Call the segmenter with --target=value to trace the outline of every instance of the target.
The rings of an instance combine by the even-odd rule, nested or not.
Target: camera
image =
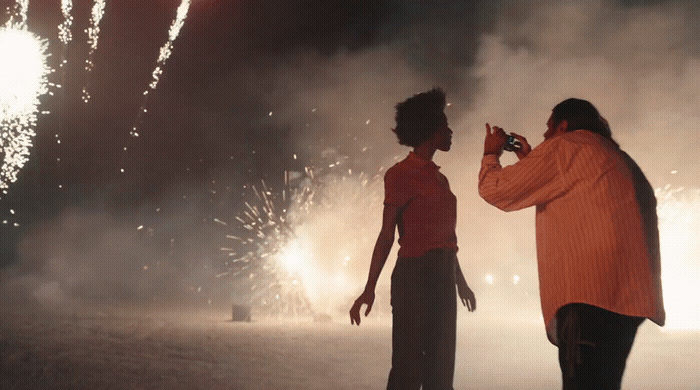
[[[520,144],[517,140],[513,135],[508,135],[507,138],[506,142],[504,145],[503,150],[508,151],[514,151],[519,148]]]

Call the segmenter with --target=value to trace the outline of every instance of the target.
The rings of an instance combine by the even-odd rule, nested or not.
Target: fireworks
[[[312,310],[300,284],[300,280],[296,274],[297,267],[284,268],[283,260],[287,260],[289,266],[293,257],[298,266],[301,262],[301,256],[298,252],[292,253],[284,247],[288,245],[294,246],[295,234],[287,218],[292,216],[285,207],[287,195],[289,188],[273,193],[262,180],[260,187],[252,185],[247,188],[255,195],[250,201],[244,201],[246,209],[234,219],[241,225],[234,226],[234,234],[227,234],[226,238],[232,241],[231,248],[220,248],[229,254],[224,266],[225,271],[216,276],[230,275],[239,284],[250,285],[250,293],[249,302],[274,313],[307,314]],[[300,191],[294,191],[291,200],[299,205],[309,202],[312,197],[309,186],[303,186]],[[227,224],[216,218],[215,222],[225,225]]]
[[[89,52],[86,60],[85,69],[89,75],[94,66],[93,60],[95,51],[96,51],[98,44],[100,29],[100,23],[104,14],[105,4],[105,0],[95,0],[94,4],[91,11],[90,26],[86,31],[88,35]],[[87,103],[90,99],[89,89],[87,85],[82,89],[82,97],[84,102]],[[64,14],[65,16],[65,7],[63,7]]]
[[[150,89],[155,89],[158,83],[160,75],[162,74],[162,67],[170,56],[172,52],[173,43],[177,37],[183,25],[189,9],[190,4],[190,0],[183,0],[179,7],[178,6],[176,17],[169,30],[169,40],[161,47],[156,69],[152,72],[153,80],[149,85]]]
[[[308,168],[303,172],[285,172],[285,185],[281,191],[272,190],[262,181],[260,185],[248,186],[251,200],[242,202],[246,208],[229,223],[219,219],[215,220],[229,231],[226,236],[230,244],[220,250],[228,255],[223,264],[224,270],[217,276],[231,278],[234,286],[234,300],[245,302],[271,314],[294,315],[328,313],[345,306],[347,299],[355,294],[356,281],[364,276],[364,268],[353,266],[357,258],[364,264],[369,261],[380,218],[376,219],[377,224],[368,224],[367,215],[381,215],[381,182],[379,175],[353,174],[350,169],[339,174],[336,163],[326,171]]]
[[[61,0],[61,7],[62,13],[64,20],[58,27],[59,31],[58,36],[63,45],[67,45],[72,39],[72,34],[71,29],[73,21],[73,18],[71,14],[72,10],[73,4],[72,0]]]
[[[163,68],[169,57],[171,56],[174,42],[178,36],[187,16],[191,1],[189,0],[183,0],[177,10],[176,16],[170,27],[168,37],[168,41],[160,48],[156,66],[152,73],[152,80],[149,85],[149,88],[143,92],[143,102],[137,114],[136,122],[129,134],[133,137],[138,137],[138,127],[142,119],[143,114],[146,112],[147,98],[150,90],[155,90],[163,72]]]
[[[658,202],[657,213],[658,213],[662,264],[662,283],[665,307],[667,314],[667,328],[676,329],[700,329],[700,304],[697,300],[698,283],[700,282],[700,266],[697,255],[700,250],[700,189],[673,188],[669,185],[661,189],[657,189],[656,194]]]
[[[26,26],[28,8],[29,0],[17,0],[14,7],[14,11],[10,15],[10,19],[7,24],[7,26],[13,26],[25,28]]]
[[[29,152],[35,135],[34,128],[36,124],[39,98],[48,91],[47,77],[49,70],[46,64],[47,56],[47,43],[26,29],[26,10],[27,2],[24,1],[17,16],[13,16],[5,26],[0,28],[0,53],[13,53],[0,62],[0,145],[3,163],[0,173],[0,189],[6,189],[10,183],[16,181],[18,173],[28,160]]]

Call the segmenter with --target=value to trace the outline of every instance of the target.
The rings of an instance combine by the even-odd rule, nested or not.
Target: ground
[[[178,308],[161,305],[97,305],[48,308],[27,304],[4,304],[0,310],[0,389],[7,389],[380,389],[384,388],[390,364],[390,324],[386,319],[368,318],[358,327],[352,327],[346,318],[337,318],[330,322],[314,322],[309,318],[287,319],[253,318],[253,322],[232,322],[230,311],[210,308]],[[548,343],[541,323],[521,318],[495,321],[488,313],[469,313],[460,311],[455,389],[559,389],[560,385],[556,348]],[[646,322],[642,327],[629,360],[622,389],[699,389],[700,331],[664,331]]]

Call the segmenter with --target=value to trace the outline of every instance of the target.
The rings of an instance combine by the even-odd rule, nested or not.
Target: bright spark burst
[[[364,277],[364,268],[348,266],[359,260],[364,266],[369,260],[378,226],[367,222],[367,214],[380,215],[382,200],[380,175],[372,177],[363,173],[354,174],[349,170],[339,174],[338,166],[316,170],[309,168],[304,172],[285,172],[285,189],[275,191],[262,182],[260,186],[248,186],[254,195],[251,201],[245,201],[245,210],[233,219],[239,223],[228,224],[219,218],[217,224],[227,227],[229,244],[220,251],[229,253],[219,277],[231,277],[238,294],[246,296],[247,303],[271,314],[292,315],[330,313],[346,306],[346,300],[356,293],[356,281]],[[241,284],[249,286],[247,292],[240,288]],[[241,297],[233,297],[240,302]]]
[[[39,100],[48,90],[47,76],[50,71],[47,65],[47,43],[26,29],[26,0],[22,7],[21,23],[15,23],[13,17],[4,27],[0,27],[0,52],[7,54],[0,64],[0,140],[3,164],[0,170],[0,189],[6,189],[9,184],[17,180],[17,175],[28,160],[29,152],[35,135],[34,128],[36,124]]]
[[[700,303],[697,298],[700,284],[700,261],[697,256],[700,251],[700,189],[673,188],[669,185],[656,191],[662,263],[662,285],[667,318],[666,327],[670,329],[700,329]]]
[[[95,0],[95,1],[91,10],[90,27],[85,30],[88,35],[88,41],[89,47],[88,58],[86,59],[85,70],[90,73],[94,67],[94,53],[96,52],[98,45],[100,30],[100,23],[104,15],[106,0]],[[82,91],[82,97],[84,102],[86,103],[91,99],[88,86],[85,86]]]

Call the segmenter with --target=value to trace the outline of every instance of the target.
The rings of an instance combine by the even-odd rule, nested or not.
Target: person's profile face
[[[437,129],[433,137],[435,144],[437,150],[445,151],[449,151],[451,147],[452,140],[452,136],[453,132],[449,127],[447,119],[445,114],[443,114],[444,119],[444,123]]]
[[[554,122],[553,117],[551,114],[546,124],[547,126],[547,130],[543,135],[545,139],[546,140],[556,135],[557,131],[556,127],[554,126]]]

